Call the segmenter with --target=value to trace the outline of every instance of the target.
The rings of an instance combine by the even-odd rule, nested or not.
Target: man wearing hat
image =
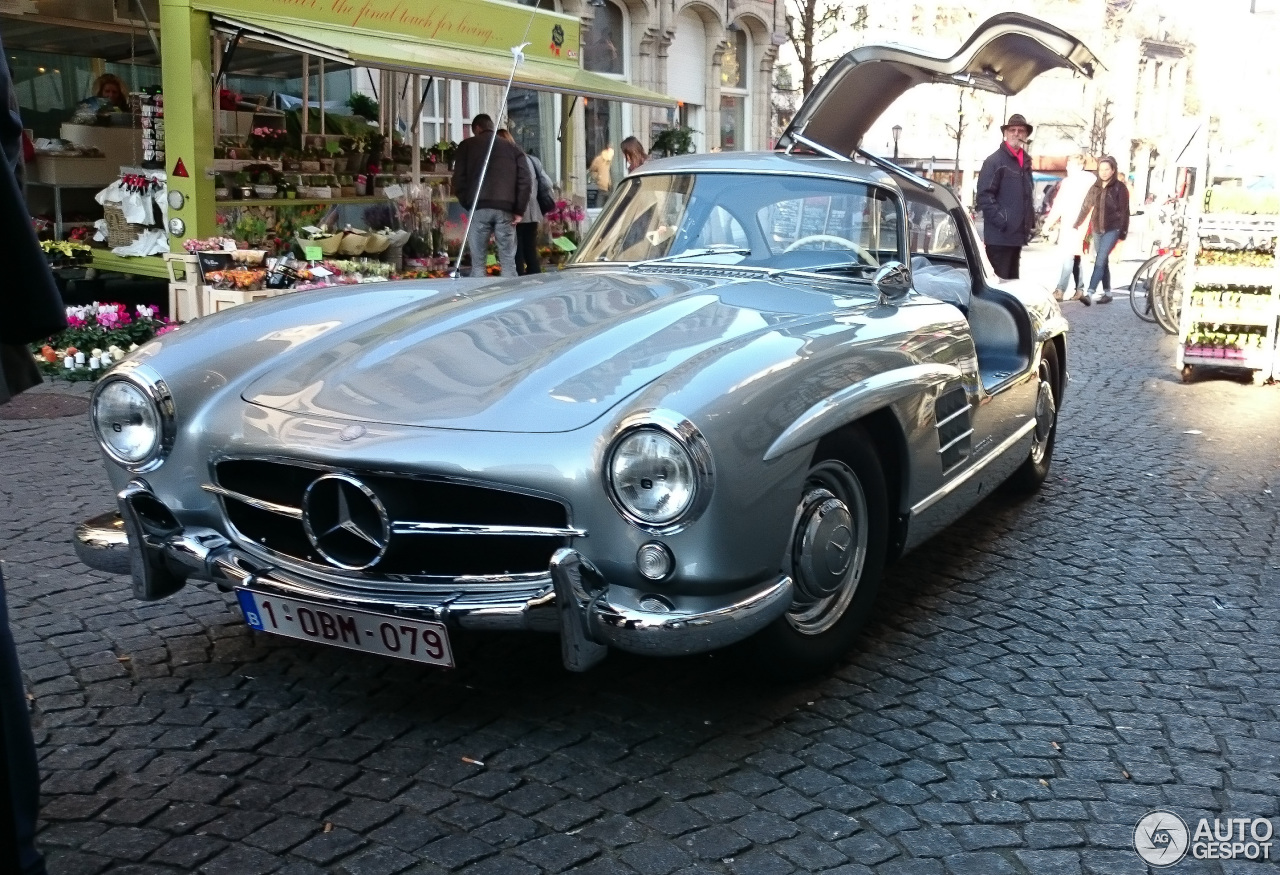
[[[1033,128],[1021,114],[1014,113],[1001,128],[1005,140],[983,163],[977,182],[977,205],[984,217],[984,240],[987,256],[997,276],[1004,279],[1018,279],[1021,248],[1029,242],[1034,226],[1032,159],[1025,147]]]

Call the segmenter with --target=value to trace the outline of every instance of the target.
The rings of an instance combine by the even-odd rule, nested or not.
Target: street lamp
[[[893,158],[896,162],[899,157],[899,150],[898,146],[900,137],[903,129],[901,125],[895,125],[891,128],[893,140]]]

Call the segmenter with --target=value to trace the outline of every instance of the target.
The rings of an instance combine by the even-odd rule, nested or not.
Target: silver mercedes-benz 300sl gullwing
[[[1066,378],[1065,321],[1047,289],[994,279],[971,223],[953,193],[856,148],[868,125],[902,92],[919,82],[951,82],[1012,94],[1052,66],[1090,74],[1093,56],[1069,34],[1024,16],[1007,14],[989,20],[954,57],[939,60],[897,48],[860,48],[842,60],[803,106],[777,152],[689,156],[652,162],[620,183],[567,270],[480,285],[462,281],[404,282],[288,295],[201,318],[141,348],[100,380],[91,417],[118,494],[118,512],[89,520],[76,531],[79,555],[94,568],[131,573],[136,598],[159,599],[196,580],[235,592],[248,624],[258,630],[439,665],[453,664],[450,637],[457,629],[556,631],[568,669],[585,670],[614,648],[652,655],[690,654],[751,638],[771,670],[790,675],[822,669],[843,654],[872,605],[884,566],[961,515],[1003,481],[1034,490],[1047,475]]]

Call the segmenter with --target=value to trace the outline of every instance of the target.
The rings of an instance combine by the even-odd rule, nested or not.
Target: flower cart
[[[1277,264],[1276,243],[1280,227],[1280,215],[1242,212],[1215,212],[1215,206],[1237,209],[1250,207],[1236,199],[1214,198],[1216,189],[1209,190],[1205,212],[1188,218],[1189,244],[1187,248],[1176,364],[1184,382],[1191,380],[1197,368],[1248,370],[1256,382],[1273,381],[1277,374],[1277,334],[1280,317],[1280,268]]]

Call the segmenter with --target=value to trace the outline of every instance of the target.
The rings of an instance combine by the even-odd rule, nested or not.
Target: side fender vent
[[[958,387],[939,396],[935,403],[935,422],[938,436],[941,465],[944,473],[948,473],[964,462],[971,455],[973,430],[971,424],[970,407],[964,387]]]

